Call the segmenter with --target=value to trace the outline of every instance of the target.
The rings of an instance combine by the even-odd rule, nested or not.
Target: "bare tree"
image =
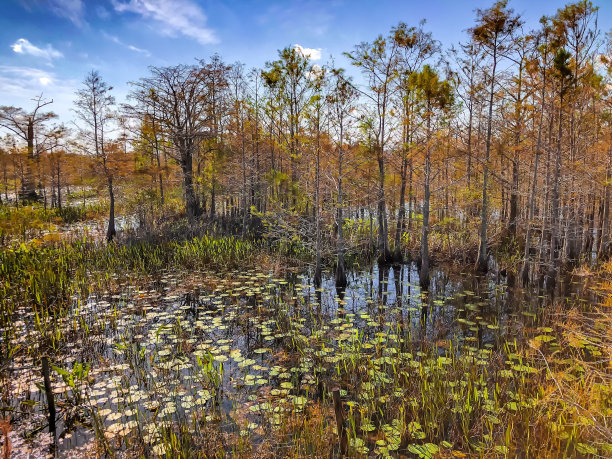
[[[493,110],[496,87],[497,68],[500,60],[513,43],[515,30],[520,27],[521,23],[519,17],[514,15],[513,9],[507,9],[507,0],[499,0],[490,8],[486,10],[477,10],[477,26],[470,30],[474,42],[478,43],[490,58],[490,65],[487,74],[490,89],[489,94],[488,107],[487,128],[485,146],[485,154],[483,170],[483,184],[479,250],[476,268],[480,271],[487,271],[487,249],[488,198],[487,193],[492,134]]]
[[[330,114],[330,133],[334,141],[337,154],[337,225],[338,229],[337,250],[336,287],[343,289],[347,286],[347,280],[345,271],[344,252],[345,254],[343,227],[344,221],[343,213],[344,199],[343,181],[345,173],[345,151],[348,145],[344,145],[350,125],[351,112],[355,110],[358,94],[342,69],[331,69],[331,75],[330,90],[327,96]]]
[[[323,112],[325,101],[323,96],[323,92],[326,82],[326,69],[318,69],[313,74],[313,84],[314,94],[311,101],[311,109],[308,117],[314,134],[315,174],[315,191],[314,202],[315,226],[315,267],[314,282],[317,287],[321,287],[322,277],[321,246],[322,246],[321,219],[321,138],[323,119]]]
[[[393,39],[388,40],[381,35],[371,43],[364,42],[356,46],[352,53],[345,53],[353,65],[361,69],[367,80],[367,88],[360,91],[365,97],[375,113],[374,136],[375,143],[374,148],[378,165],[378,241],[379,263],[387,263],[393,260],[389,247],[387,209],[385,193],[385,166],[387,153],[387,144],[389,140],[390,125],[392,121],[392,97],[395,89],[394,82],[398,75],[397,70],[399,55],[399,43]]]
[[[103,81],[98,71],[92,69],[83,82],[83,88],[77,91],[74,111],[82,124],[79,128],[79,132],[89,147],[93,149],[95,157],[107,182],[109,197],[109,216],[107,234],[107,241],[112,241],[116,234],[115,221],[115,198],[113,185],[114,171],[109,162],[108,142],[105,136],[110,128],[115,115],[113,111],[115,100],[110,92],[113,88]]]
[[[521,282],[526,285],[529,279],[529,263],[533,220],[535,212],[537,185],[538,169],[542,148],[542,138],[544,122],[544,109],[547,87],[548,65],[550,46],[549,40],[550,30],[547,19],[541,19],[542,29],[535,37],[535,45],[531,50],[533,57],[531,61],[536,71],[541,78],[540,89],[540,104],[538,116],[537,133],[537,139],[535,149],[535,159],[532,183],[530,194],[526,234],[525,239],[524,259],[520,274]]]
[[[420,68],[422,64],[440,51],[440,44],[432,38],[431,33],[425,32],[422,28],[425,22],[421,21],[418,27],[409,27],[403,23],[392,29],[391,34],[393,40],[398,44],[398,77],[396,81],[398,88],[398,106],[401,119],[401,145],[399,149],[400,157],[400,176],[401,180],[399,202],[399,208],[396,225],[394,253],[393,257],[395,261],[401,261],[403,257],[401,252],[400,241],[405,228],[405,200],[408,172],[410,172],[410,186],[408,199],[411,200],[412,190],[412,179],[414,150],[413,152],[414,133],[416,129],[414,118],[415,112],[415,102],[414,87],[410,83],[410,76]]]
[[[143,150],[149,157],[156,168],[151,174],[154,181],[157,180],[159,184],[160,203],[163,207],[165,201],[164,178],[164,170],[167,165],[165,159],[166,143],[166,136],[159,120],[158,112],[159,110],[156,91],[154,89],[150,89],[148,96],[150,103],[145,105],[135,105],[123,104],[122,109],[126,121],[125,126],[133,131],[136,137],[134,141],[134,146],[136,150]],[[164,165],[162,165],[162,156],[164,159]],[[131,119],[135,123],[128,123]]]
[[[287,48],[279,51],[279,59],[275,61],[266,63],[266,70],[261,73],[266,86],[275,91],[281,106],[287,113],[286,117],[288,132],[284,137],[290,157],[292,189],[292,204],[294,208],[297,204],[298,176],[301,158],[300,132],[308,106],[311,101],[312,82],[311,77],[313,68],[308,57],[297,48]]]
[[[199,65],[179,65],[171,67],[150,67],[151,75],[131,83],[133,89],[129,96],[138,105],[151,107],[148,112],[151,116],[155,113],[156,122],[161,123],[173,148],[168,150],[168,154],[179,163],[183,177],[183,190],[186,206],[186,213],[191,218],[199,216],[201,212],[200,206],[194,190],[193,171],[193,156],[199,151],[201,140],[212,137],[210,93],[210,73],[200,61]],[[150,97],[152,90],[156,98]],[[155,103],[155,111],[151,108]]]
[[[10,106],[0,106],[0,127],[5,128],[27,144],[27,160],[21,187],[21,199],[26,200],[36,200],[40,197],[36,194],[36,187],[32,169],[33,163],[41,153],[52,149],[57,143],[57,139],[63,130],[63,126],[54,126],[48,129],[45,124],[58,116],[52,112],[43,112],[43,108],[53,103],[52,99],[44,100],[42,94],[33,99],[35,106],[33,110],[28,112],[21,108]]]
[[[432,171],[432,161],[431,157],[433,137],[436,122],[442,112],[447,111],[453,102],[453,95],[451,86],[448,81],[439,79],[437,72],[428,65],[425,65],[420,73],[415,72],[411,75],[410,84],[416,91],[423,108],[426,127],[425,150],[425,162],[423,220],[421,243],[421,265],[419,274],[420,284],[423,289],[428,289],[430,281],[429,242],[428,244],[429,230],[431,187]]]

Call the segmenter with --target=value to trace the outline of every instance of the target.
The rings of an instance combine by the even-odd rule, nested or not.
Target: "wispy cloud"
[[[102,35],[109,40],[117,44],[122,44],[118,37],[111,35],[104,31],[101,31]]]
[[[29,107],[29,99],[43,93],[55,101],[50,109],[57,113],[64,114],[69,114],[75,92],[79,85],[77,80],[64,78],[57,75],[53,72],[25,66],[12,66],[0,65],[0,92],[3,96],[2,104]]]
[[[97,5],[95,11],[97,15],[100,19],[107,19],[110,17],[110,13],[108,11],[105,7],[101,5]]]
[[[25,91],[34,90],[39,91],[54,82],[54,77],[52,73],[32,67],[10,66],[0,66],[0,92],[7,94],[21,94]]]
[[[63,57],[63,54],[59,51],[55,49],[49,44],[44,48],[37,47],[33,44],[27,39],[23,38],[19,38],[16,42],[11,45],[12,50],[16,53],[21,54],[26,54],[34,56],[40,58],[45,59],[49,64],[54,59]]]
[[[303,56],[308,58],[311,60],[320,60],[321,58],[321,53],[322,49],[320,48],[315,49],[313,48],[306,48],[298,44],[295,44],[293,48],[297,50]]]
[[[63,17],[69,20],[79,27],[83,26],[85,24],[84,17],[84,5],[83,0],[48,0],[48,5],[52,12],[58,16]]]
[[[261,4],[269,6],[262,8],[260,13],[256,14],[253,19],[263,26],[271,27],[278,34],[280,29],[291,34],[306,34],[306,36],[324,37],[331,27],[337,14],[335,11],[342,2],[331,0],[310,0],[306,1],[264,2]]]
[[[139,48],[133,45],[127,45],[127,48],[135,52],[145,54],[143,55],[150,56],[151,54],[149,51],[145,49]]]
[[[156,29],[168,36],[174,37],[182,35],[195,40],[202,44],[209,44],[219,42],[213,30],[205,26],[207,18],[201,8],[190,0],[131,0],[127,1],[111,0],[116,12],[130,12],[139,15],[145,19],[155,21]]]
[[[102,30],[102,35],[109,40],[113,42],[134,52],[138,53],[143,54],[148,57],[152,55],[148,50],[141,48],[135,46],[130,44],[127,44],[120,40],[117,36],[109,34]]]

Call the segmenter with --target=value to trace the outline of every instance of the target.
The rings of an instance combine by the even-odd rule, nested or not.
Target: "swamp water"
[[[84,457],[89,455],[96,436],[106,442],[106,448],[120,454],[171,455],[171,448],[206,448],[206,454],[265,451],[278,456],[315,454],[311,443],[324,442],[336,456],[339,451],[331,391],[338,388],[343,404],[351,454],[429,456],[441,449],[481,448],[506,453],[501,418],[532,409],[535,395],[519,390],[520,381],[540,371],[521,357],[521,343],[533,336],[548,346],[556,345],[544,307],[551,302],[547,297],[507,286],[506,279],[433,271],[430,293],[420,292],[416,267],[409,264],[384,270],[377,268],[349,273],[349,287],[338,297],[330,273],[325,274],[322,289],[315,289],[307,274],[279,278],[257,271],[166,273],[137,286],[119,282],[116,291],[83,299],[74,298],[71,313],[58,324],[65,338],[50,355],[58,422],[55,447],[48,431],[47,408],[39,362],[23,356],[3,370],[3,416],[13,416],[12,442],[15,453],[27,450],[42,457],[54,451],[61,457]],[[25,314],[16,326],[13,346],[36,348],[36,339],[30,334],[32,317]],[[577,290],[567,296],[567,301],[598,301]],[[505,359],[492,359],[501,352]]]

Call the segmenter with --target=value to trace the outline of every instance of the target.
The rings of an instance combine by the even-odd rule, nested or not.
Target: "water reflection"
[[[69,330],[75,317],[92,331],[78,344],[69,342],[61,351],[61,364],[69,366],[73,361],[88,362],[92,367],[93,404],[112,414],[125,409],[126,397],[143,397],[136,405],[145,418],[151,414],[144,404],[154,398],[163,407],[174,405],[178,416],[187,419],[194,411],[184,397],[197,392],[198,359],[208,359],[221,378],[217,388],[201,406],[206,412],[218,410],[216,421],[224,431],[241,430],[234,415],[236,407],[249,402],[263,387],[278,391],[286,384],[285,394],[298,395],[297,389],[311,380],[315,360],[320,365],[341,348],[345,334],[359,333],[366,342],[396,336],[402,348],[449,350],[460,353],[463,346],[496,348],[508,338],[522,336],[525,331],[541,325],[545,316],[543,312],[552,300],[537,289],[521,289],[507,276],[492,274],[487,276],[433,269],[429,291],[419,288],[417,267],[414,263],[381,268],[375,265],[366,270],[350,272],[347,289],[336,289],[334,273],[324,272],[321,288],[315,288],[311,273],[290,275],[278,280],[268,273],[242,272],[226,273],[191,273],[200,283],[184,283],[185,273],[164,273],[146,285],[133,285],[127,282],[114,294],[93,295],[85,299],[75,297],[71,312],[63,323]],[[59,421],[58,451],[66,451],[87,443],[93,436],[92,429],[75,416]],[[46,402],[43,393],[23,392],[11,404],[17,408],[24,399],[36,401],[41,408]],[[585,294],[581,285],[563,280],[560,291],[569,298]],[[309,346],[314,337],[325,345],[323,349]],[[296,341],[301,345],[303,357],[293,355]],[[316,385],[312,392],[322,396],[324,388]],[[36,380],[35,372],[26,373],[30,381]],[[111,419],[105,426],[114,426]]]

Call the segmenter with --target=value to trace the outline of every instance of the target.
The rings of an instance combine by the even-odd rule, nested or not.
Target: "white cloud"
[[[310,48],[305,48],[298,44],[295,44],[294,47],[301,55],[308,58],[311,60],[320,60],[321,58],[321,53],[322,49],[320,48],[316,49]]]
[[[149,56],[151,55],[149,51],[145,49],[139,48],[133,45],[127,45],[127,48],[135,52],[143,54],[147,56]]]
[[[107,33],[104,31],[102,31],[102,35],[113,42],[119,45],[127,48],[132,51],[143,54],[148,57],[152,54],[147,50],[142,48],[139,48],[135,46],[130,44],[126,44],[120,40],[117,36],[111,35]]]
[[[109,34],[104,31],[102,31],[102,35],[106,38],[113,42],[117,44],[121,44],[121,43],[118,37]]]
[[[31,67],[11,66],[4,66],[0,65],[0,91],[4,94],[12,95],[20,94],[23,89],[28,90],[32,89],[39,90],[41,86],[46,86],[53,82],[53,75],[46,71]]]
[[[50,62],[54,59],[63,57],[63,54],[59,51],[55,50],[52,46],[48,44],[44,49],[38,47],[34,45],[28,40],[24,38],[20,38],[14,43],[11,46],[14,52],[20,54],[28,54],[37,57],[42,58]]]
[[[276,1],[258,2],[261,6],[253,15],[253,20],[276,31],[283,31],[288,33],[292,36],[299,36],[304,35],[311,36],[324,37],[340,13],[339,9],[344,2],[336,0],[310,0],[306,1]]]
[[[115,11],[120,12],[128,12],[140,15],[145,19],[152,20],[157,24],[156,28],[165,35],[173,37],[180,35],[188,37],[197,41],[202,44],[209,44],[219,42],[213,30],[205,27],[207,17],[199,6],[189,0],[132,0],[126,1],[112,0]]]
[[[100,5],[97,5],[95,10],[97,15],[100,19],[107,19],[110,17],[110,13],[108,11],[104,6]]]
[[[71,116],[71,109],[75,91],[81,83],[73,79],[65,79],[52,72],[32,67],[0,65],[0,94],[2,94],[2,104],[22,107],[29,109],[32,103],[30,99],[44,93],[46,99],[53,99],[54,103],[48,109],[57,113],[62,121],[68,121]]]
[[[313,64],[310,71],[308,71],[307,75],[308,79],[313,80],[317,79],[318,77],[322,76],[322,67],[317,64]]]
[[[52,12],[58,16],[63,17],[69,20],[79,27],[83,26],[84,22],[83,15],[84,17],[84,7],[83,0],[49,0],[49,6]]]

